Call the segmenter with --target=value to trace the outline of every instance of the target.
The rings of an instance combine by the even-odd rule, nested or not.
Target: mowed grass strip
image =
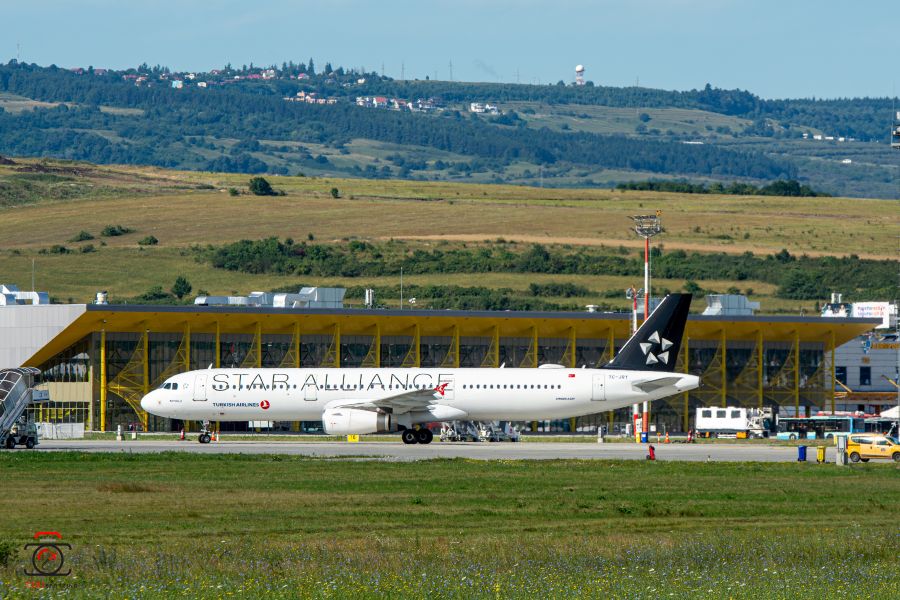
[[[710,596],[728,598],[842,596],[861,586],[876,597],[895,597],[900,585],[896,556],[896,500],[900,484],[894,465],[862,465],[839,469],[833,465],[737,463],[654,463],[635,461],[501,461],[437,460],[406,463],[253,455],[205,455],[170,453],[155,455],[3,452],[0,456],[0,477],[15,484],[15,494],[0,495],[0,540],[24,544],[35,530],[57,529],[74,548],[66,555],[76,577],[53,582],[46,595],[85,598],[114,592],[124,597],[167,598],[175,594],[193,597],[361,598],[602,597]],[[29,558],[22,551],[0,570],[0,596],[32,597],[20,569]]]
[[[217,535],[237,535],[262,531],[271,536],[317,534],[340,538],[375,533],[399,538],[436,535],[435,526],[464,533],[472,528],[488,527],[492,533],[514,535],[520,531],[547,532],[567,528],[603,537],[611,527],[624,526],[666,532],[675,529],[697,532],[728,528],[755,528],[759,518],[790,529],[811,527],[875,526],[898,507],[890,499],[900,493],[900,479],[894,466],[876,465],[841,469],[831,466],[785,464],[649,463],[626,461],[494,461],[440,460],[405,463],[324,460],[278,456],[126,455],[22,452],[0,454],[0,465],[5,481],[16,481],[16,494],[0,497],[0,530],[7,536],[53,523],[73,539],[113,542],[138,535],[144,540],[189,539],[200,531]],[[21,497],[34,498],[35,502],[20,503]]]

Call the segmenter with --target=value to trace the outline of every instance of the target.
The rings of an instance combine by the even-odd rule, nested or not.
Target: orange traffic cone
[[[182,428],[180,433],[180,437],[179,439],[180,441],[184,441],[185,439],[185,433],[184,428]]]
[[[213,434],[213,441],[218,442],[219,440],[218,436],[218,432],[214,431]]]
[[[670,440],[669,433],[667,430],[665,437],[665,442],[666,444],[670,443]]]

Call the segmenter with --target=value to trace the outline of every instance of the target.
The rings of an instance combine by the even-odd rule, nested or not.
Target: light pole
[[[630,217],[634,223],[634,231],[645,240],[644,248],[645,252],[644,269],[644,322],[649,316],[650,312],[649,308],[651,295],[650,278],[650,238],[662,232],[660,217],[662,212],[657,210],[655,215],[639,215]],[[640,440],[646,444],[649,440],[649,402],[645,401],[643,407],[642,429]]]
[[[649,317],[649,305],[651,293],[650,280],[650,250],[649,248],[650,238],[662,232],[660,216],[662,212],[658,210],[655,215],[639,215],[630,217],[634,223],[634,230],[637,235],[643,238],[645,242],[644,281],[644,321]]]

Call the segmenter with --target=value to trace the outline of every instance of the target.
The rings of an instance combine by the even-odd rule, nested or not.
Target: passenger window
[[[731,418],[734,419],[740,418],[740,411],[736,410],[732,410],[734,411],[731,411]]]
[[[703,418],[711,418],[712,416],[712,411],[710,410],[703,410],[702,413],[701,412]]]
[[[716,418],[726,418],[726,411],[724,410],[717,410],[716,413]]]

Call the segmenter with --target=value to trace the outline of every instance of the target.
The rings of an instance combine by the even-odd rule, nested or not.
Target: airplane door
[[[309,401],[313,402],[317,401],[317,391],[318,389],[316,385],[310,385],[304,385],[304,401]]]
[[[206,392],[206,374],[200,374],[195,377],[193,397],[193,401],[207,401]]]
[[[591,399],[593,401],[606,401],[605,386],[605,374],[593,374],[593,381]]]

